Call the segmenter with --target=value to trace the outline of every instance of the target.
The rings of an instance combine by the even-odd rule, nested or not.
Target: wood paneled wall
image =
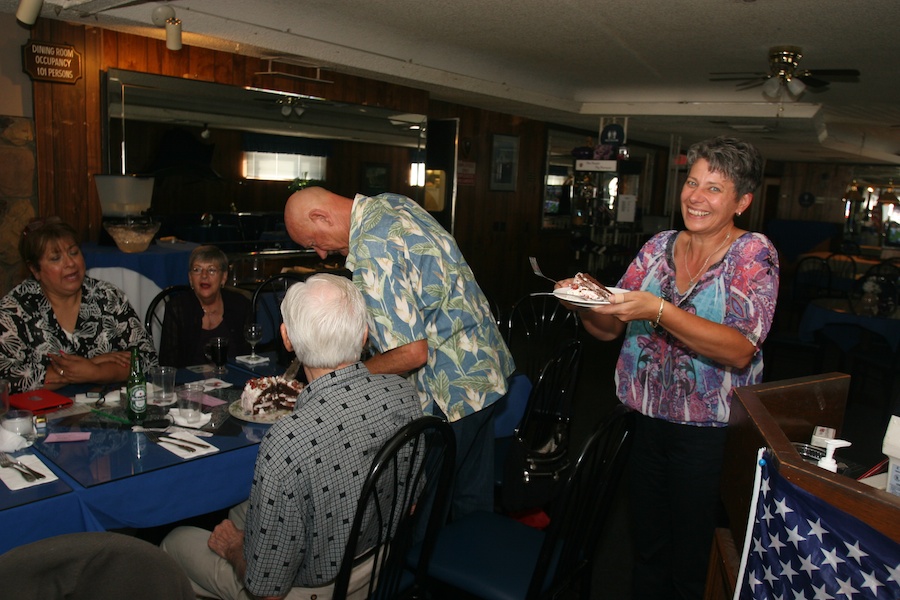
[[[428,109],[428,94],[424,91],[337,73],[323,72],[322,77],[334,82],[330,84],[294,79],[254,75],[267,69],[267,64],[259,59],[223,52],[188,46],[177,52],[167,51],[164,41],[42,18],[37,24],[32,35],[33,39],[72,45],[83,57],[84,77],[72,85],[40,82],[34,82],[35,125],[39,175],[39,210],[42,215],[57,214],[74,225],[84,239],[97,240],[101,219],[100,207],[92,175],[105,172],[102,144],[102,122],[101,73],[111,67],[234,85],[250,85],[329,98],[337,101],[392,108],[405,112],[426,113]],[[279,70],[300,75],[313,76],[313,69],[288,65],[278,65]]]
[[[103,172],[101,72],[111,67],[237,85],[255,85],[361,104],[375,105],[442,118],[459,118],[460,160],[476,163],[475,185],[458,185],[456,237],[486,294],[504,310],[517,298],[530,290],[546,288],[529,272],[527,256],[538,255],[547,270],[560,276],[568,275],[571,257],[568,232],[540,230],[540,208],[546,144],[547,124],[505,114],[459,105],[430,101],[426,91],[330,72],[322,73],[333,85],[285,78],[260,80],[254,73],[267,68],[260,59],[188,46],[177,52],[167,51],[163,41],[52,20],[39,20],[32,39],[70,44],[84,56],[85,76],[74,85],[34,83],[36,142],[38,158],[40,214],[57,214],[74,225],[84,239],[97,240],[102,215],[92,175]],[[519,136],[519,166],[516,192],[498,192],[489,190],[492,135],[498,134]],[[248,202],[272,210],[272,194],[282,202],[286,196],[279,190],[261,189],[250,192]],[[353,194],[359,173],[341,173],[348,189],[335,189],[338,193]],[[313,70],[291,65],[278,65],[280,70],[311,76]]]

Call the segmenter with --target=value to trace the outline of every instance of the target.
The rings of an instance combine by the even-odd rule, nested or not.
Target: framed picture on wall
[[[372,196],[389,191],[389,180],[390,178],[389,165],[385,164],[369,163],[364,163],[361,178],[361,193],[367,196]]]
[[[515,191],[518,167],[519,147],[519,136],[499,135],[493,135],[491,160],[490,189],[496,191]]]

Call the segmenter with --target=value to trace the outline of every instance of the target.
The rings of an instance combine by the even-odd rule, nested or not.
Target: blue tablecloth
[[[114,246],[105,246],[89,243],[82,244],[81,248],[84,255],[88,276],[110,282],[124,292],[142,320],[151,301],[163,289],[172,285],[188,283],[188,270],[190,254],[198,244],[185,242],[151,244],[146,251],[138,253],[124,253]]]
[[[851,310],[849,300],[839,299],[819,299],[811,302],[804,311],[799,327],[799,334],[801,341],[813,342],[818,331],[836,343],[843,351],[849,351],[860,342],[859,329],[867,330],[883,337],[896,353],[900,344],[900,315],[896,314],[889,316],[871,316],[856,314]]]
[[[114,246],[105,246],[89,243],[82,244],[81,248],[84,255],[87,269],[115,267],[128,269],[142,274],[162,288],[172,285],[187,283],[188,273],[188,262],[190,254],[198,244],[187,242],[177,242],[173,243],[155,243],[150,245],[146,251],[138,253],[124,253]]]
[[[149,442],[143,434],[124,429],[91,429],[91,441],[48,443],[38,441],[23,453],[34,453],[59,477],[59,481],[12,492],[0,483],[0,553],[19,545],[66,533],[124,528],[141,528],[159,526],[233,506],[248,498],[259,442],[267,429],[266,425],[247,423],[232,417],[208,440],[221,451],[192,459],[183,459],[159,446]],[[238,395],[248,374],[237,369],[231,369],[222,378],[234,384],[234,393]],[[77,426],[64,425],[65,418],[56,423],[52,419],[48,432],[74,430]],[[197,374],[193,379],[205,377]]]

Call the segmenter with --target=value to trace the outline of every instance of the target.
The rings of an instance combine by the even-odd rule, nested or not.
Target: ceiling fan
[[[798,69],[799,62],[802,57],[801,47],[785,45],[770,47],[768,59],[769,72],[712,72],[710,81],[738,81],[737,89],[741,91],[761,86],[764,95],[771,99],[780,99],[797,100],[808,88],[812,91],[824,91],[832,81],[855,83],[859,81],[860,72],[855,69],[818,69],[814,70]]]

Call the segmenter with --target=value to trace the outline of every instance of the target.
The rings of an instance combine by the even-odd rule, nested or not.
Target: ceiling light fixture
[[[884,190],[883,190],[878,199],[878,204],[885,204],[900,205],[900,201],[895,193],[892,178],[889,181],[889,186]]]
[[[17,20],[23,24],[29,26],[33,26],[39,16],[42,9],[43,0],[20,0],[16,15]]]
[[[797,101],[807,88],[806,84],[795,75],[795,70],[802,55],[799,47],[793,46],[771,48],[769,61],[770,71],[769,77],[762,87],[762,94],[768,99],[782,101]],[[800,71],[796,75],[804,75]]]
[[[165,27],[166,35],[166,46],[168,50],[176,51],[182,49],[182,24],[181,20],[176,18],[174,9],[170,6],[166,5],[161,5],[153,9],[151,16],[152,22],[158,27]]]
[[[278,100],[277,103],[281,106],[280,111],[283,117],[287,118],[294,114],[298,117],[301,117],[304,113],[306,109],[302,104],[300,98],[290,97],[290,96]]]
[[[863,198],[856,180],[854,179],[850,185],[847,189],[842,199],[845,202],[862,202]]]

